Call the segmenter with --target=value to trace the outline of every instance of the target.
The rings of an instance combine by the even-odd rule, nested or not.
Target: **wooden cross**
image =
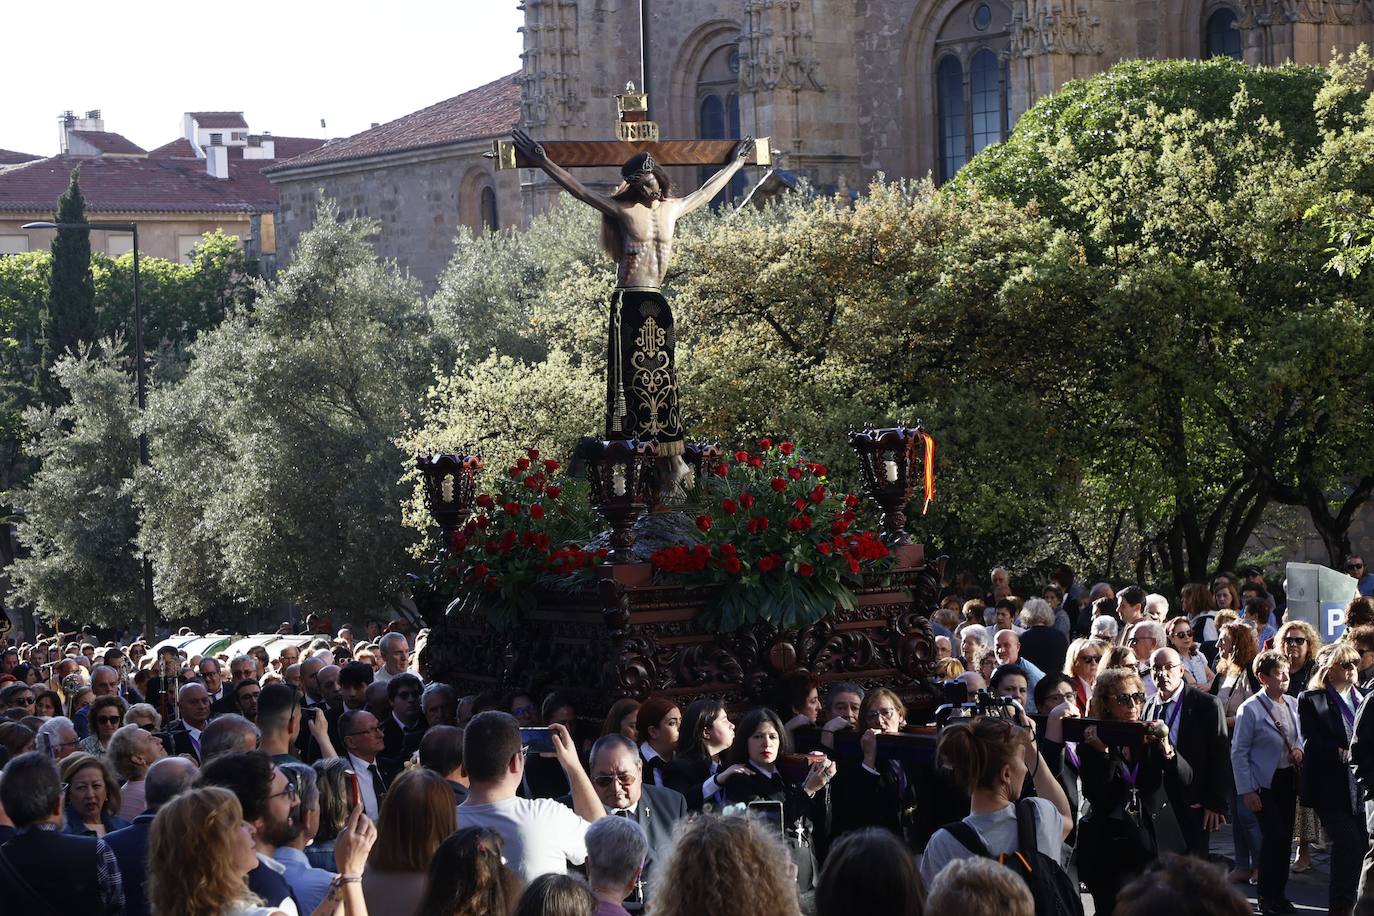
[[[632,82],[624,94],[616,96],[618,115],[615,140],[540,140],[548,159],[565,168],[619,166],[640,152],[649,152],[657,163],[664,166],[723,166],[729,163],[739,141],[735,139],[709,140],[660,140],[657,123],[648,120],[647,95],[635,92]],[[493,150],[486,155],[495,160],[497,169],[538,168],[539,164],[526,158],[508,138],[493,141]],[[745,164],[765,166],[772,164],[769,137],[755,138],[753,151],[746,155]]]

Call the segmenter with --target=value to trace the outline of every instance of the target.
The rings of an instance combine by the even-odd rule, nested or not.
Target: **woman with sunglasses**
[[[1186,846],[1164,787],[1166,777],[1177,784],[1190,785],[1194,771],[1171,745],[1167,728],[1146,731],[1142,745],[1107,745],[1094,725],[1088,727],[1078,748],[1082,791],[1087,809],[1078,826],[1078,860],[1080,876],[1091,892],[1097,913],[1108,916],[1113,910],[1119,889],[1167,852],[1184,853]],[[1102,672],[1096,683],[1090,708],[1091,718],[1122,722],[1140,722],[1146,698],[1143,682],[1133,669],[1113,669]]]
[[[1284,654],[1289,661],[1290,675],[1288,695],[1297,698],[1309,688],[1317,669],[1316,651],[1322,643],[1315,629],[1307,621],[1293,620],[1282,625],[1274,635],[1274,648]],[[1298,850],[1291,869],[1296,873],[1307,873],[1312,867],[1311,854],[1313,845],[1318,839],[1317,813],[1309,806],[1300,802],[1297,811],[1297,829]],[[1247,608],[1253,599],[1246,599]]]
[[[1264,688],[1241,704],[1232,741],[1231,757],[1237,792],[1245,809],[1257,816],[1260,834],[1258,887],[1261,914],[1295,912],[1285,895],[1290,868],[1289,857],[1295,826],[1297,791],[1297,769],[1303,765],[1304,753],[1297,700],[1287,694],[1290,679],[1287,657],[1271,649],[1258,655],[1251,666]]]
[[[1184,671],[1186,682],[1200,690],[1208,691],[1215,675],[1199,645],[1192,625],[1186,617],[1180,617],[1169,621],[1166,626],[1167,640],[1170,648],[1178,652]]]
[[[1087,709],[1103,658],[1109,646],[1104,642],[1091,638],[1084,637],[1073,640],[1066,654],[1064,674],[1068,676],[1077,697],[1079,710]]]
[[[1297,699],[1300,729],[1304,742],[1304,760],[1299,776],[1299,798],[1315,810],[1331,840],[1329,913],[1351,915],[1355,904],[1363,852],[1369,847],[1363,805],[1349,762],[1355,715],[1363,696],[1356,682],[1360,653],[1349,642],[1339,642],[1323,648],[1316,656],[1316,672]]]
[[[103,696],[92,702],[88,715],[90,734],[80,743],[80,750],[97,756],[105,754],[112,736],[122,726],[127,709],[125,701],[117,696]]]

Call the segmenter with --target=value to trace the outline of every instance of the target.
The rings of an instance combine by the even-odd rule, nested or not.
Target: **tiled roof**
[[[143,155],[146,151],[118,133],[102,131],[80,131],[72,130],[70,134],[88,143],[103,153],[133,155]]]
[[[177,158],[197,158],[195,150],[189,141],[184,138],[179,138],[175,140],[149,151],[148,156],[154,159]]]
[[[89,212],[273,212],[277,206],[278,192],[263,173],[263,168],[280,160],[243,160],[240,155],[230,155],[228,179],[216,179],[207,174],[204,160],[163,155],[137,158],[52,157],[0,170],[0,212],[51,212],[67,186],[72,168],[81,166],[80,182]],[[323,144],[319,139],[275,137],[277,154],[300,155]],[[158,149],[177,151],[176,141]],[[185,151],[194,155],[187,143]]]
[[[314,151],[275,165],[265,170],[268,175],[297,168],[371,157],[391,153],[444,145],[470,139],[495,136],[509,132],[518,124],[520,89],[516,74],[512,74],[465,93],[347,138],[330,142]],[[277,144],[278,159],[283,158],[281,144]]]
[[[191,117],[196,120],[199,127],[205,129],[214,129],[237,128],[246,129],[248,125],[242,112],[191,112]]]
[[[38,159],[42,157],[15,151],[0,149],[0,165],[7,165],[26,162]]]

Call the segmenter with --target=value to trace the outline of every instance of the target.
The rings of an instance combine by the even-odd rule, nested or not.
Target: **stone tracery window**
[[[1005,139],[1010,127],[1009,90],[1009,68],[1004,54],[1010,47],[1010,10],[1002,0],[971,0],[956,9],[946,20],[936,41],[935,91],[937,114],[939,181],[947,181],[981,149]]]
[[[1237,13],[1228,7],[1215,9],[1207,18],[1205,28],[1204,58],[1224,56],[1238,60],[1242,60],[1242,37],[1237,27]]]
[[[740,105],[738,88],[739,58],[737,46],[732,43],[720,46],[708,56],[697,79],[698,132],[701,139],[737,139],[741,138]],[[733,202],[743,197],[747,186],[745,177],[741,172],[711,203]],[[716,171],[717,167],[703,167],[699,179],[702,183]]]

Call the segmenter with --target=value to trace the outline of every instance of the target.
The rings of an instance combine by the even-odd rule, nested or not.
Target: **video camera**
[[[942,728],[952,720],[960,720],[983,716],[1016,719],[1023,713],[1014,699],[993,696],[985,689],[979,689],[973,700],[960,703],[949,702],[938,707],[935,712],[935,721],[937,728]]]

